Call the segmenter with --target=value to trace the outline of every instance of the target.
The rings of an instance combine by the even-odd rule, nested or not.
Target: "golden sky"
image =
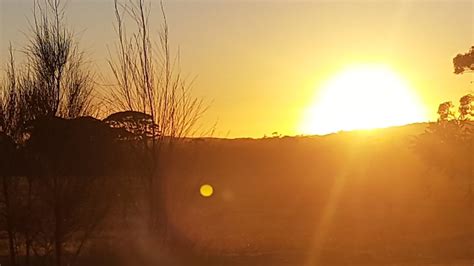
[[[466,53],[474,42],[474,1],[396,1],[392,0],[370,1],[363,0],[341,1],[240,1],[228,0],[198,1],[175,1],[167,0],[165,5],[168,18],[172,45],[180,48],[182,71],[191,78],[195,76],[194,93],[210,102],[210,108],[202,122],[204,129],[217,122],[216,136],[241,137],[262,137],[276,131],[285,135],[300,135],[299,128],[303,113],[313,104],[323,84],[348,65],[370,63],[387,65],[408,83],[429,113],[429,119],[434,120],[437,106],[441,101],[451,100],[455,102],[463,95],[473,91],[472,74],[453,75],[452,58],[458,53]],[[105,76],[111,74],[106,64],[108,47],[113,47],[115,38],[114,27],[113,0],[68,0],[67,21],[79,37],[81,46],[91,58],[95,67]],[[9,40],[19,49],[25,41],[25,33],[28,29],[27,17],[31,17],[32,0],[1,0],[0,61],[4,64]],[[155,6],[152,13],[158,27],[160,22],[157,1],[153,1]]]

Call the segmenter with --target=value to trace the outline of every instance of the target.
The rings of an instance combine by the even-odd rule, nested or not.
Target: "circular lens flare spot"
[[[201,185],[200,190],[200,192],[201,196],[205,197],[209,197],[213,195],[214,190],[212,186],[208,184],[203,184],[205,185]]]

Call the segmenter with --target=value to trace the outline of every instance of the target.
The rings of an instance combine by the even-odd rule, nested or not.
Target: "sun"
[[[426,112],[424,106],[418,99],[410,85],[388,66],[376,64],[363,64],[349,67],[334,76],[324,83],[320,90],[314,103],[305,111],[299,131],[304,134],[325,134],[340,131],[381,128],[407,124],[426,120]]]

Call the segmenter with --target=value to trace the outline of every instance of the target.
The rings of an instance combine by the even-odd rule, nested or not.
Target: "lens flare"
[[[207,184],[202,184],[200,188],[200,192],[201,196],[205,197],[209,197],[213,195],[214,191],[213,187],[211,185]]]

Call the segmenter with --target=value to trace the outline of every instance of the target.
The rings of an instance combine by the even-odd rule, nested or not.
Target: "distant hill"
[[[211,137],[207,137],[189,138],[189,140],[201,141],[204,140],[258,140],[262,139],[269,140],[267,139],[292,138],[318,138],[331,136],[346,135],[377,135],[381,134],[398,135],[404,135],[408,136],[413,135],[422,134],[431,123],[432,122],[419,122],[421,123],[416,123],[399,126],[388,127],[384,128],[372,129],[364,130],[342,131],[334,133],[323,135],[308,135],[286,136],[259,138],[244,137],[238,138],[229,138]]]

